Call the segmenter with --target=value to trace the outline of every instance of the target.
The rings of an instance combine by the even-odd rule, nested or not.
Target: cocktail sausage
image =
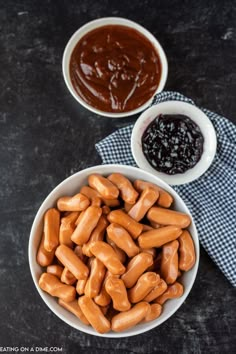
[[[142,219],[143,219],[148,210],[150,209],[157,200],[159,196],[159,192],[157,192],[154,188],[148,187],[141,194],[139,199],[138,200],[129,211],[128,214],[130,216],[135,220],[138,222]]]
[[[179,262],[179,269],[184,271],[188,271],[189,270],[194,266],[196,259],[194,244],[190,233],[186,230],[185,229],[179,238],[179,255],[180,253]]]
[[[135,303],[139,302],[145,298],[155,286],[159,283],[160,279],[160,277],[157,273],[153,272],[147,272],[143,274],[142,274],[137,281],[137,282],[132,288],[128,290],[128,296],[129,300],[133,303]]]
[[[120,209],[117,210],[114,210],[109,213],[107,217],[110,223],[116,223],[122,226],[129,232],[131,236],[135,239],[140,235],[143,229],[143,225],[137,222],[123,211]]]
[[[154,229],[146,232],[140,235],[138,239],[138,243],[141,248],[145,248],[160,247],[164,245],[166,243],[172,241],[176,239],[181,235],[182,231],[179,227],[175,226],[166,226],[159,229]]]
[[[95,330],[99,333],[105,333],[109,331],[111,327],[110,323],[106,317],[103,314],[99,306],[97,304],[96,305],[92,299],[86,296],[81,296],[78,301],[80,307],[83,313],[89,322]]]
[[[116,332],[120,332],[128,329],[136,325],[142,321],[145,317],[150,309],[150,305],[146,302],[141,302],[139,303],[134,305],[131,309],[127,311],[121,312],[113,317],[112,320],[112,330]]]
[[[99,174],[93,174],[89,176],[88,179],[89,186],[93,188],[97,191],[98,191],[100,195],[104,198],[109,199],[114,199],[118,198],[119,194],[119,191],[117,187],[110,181],[106,178]]]
[[[116,185],[120,192],[121,197],[124,201],[128,203],[133,204],[135,203],[137,199],[139,194],[138,193],[134,188],[132,184],[126,177],[119,173],[114,173],[110,175],[109,174],[108,179],[115,185]]]
[[[147,214],[147,218],[151,221],[157,223],[161,225],[171,225],[179,227],[183,229],[189,226],[191,222],[190,216],[184,213],[183,213],[176,211],[158,207],[151,207]]]
[[[107,233],[109,238],[121,249],[130,257],[132,257],[138,254],[139,252],[139,247],[135,244],[133,239],[130,235],[127,230],[122,227],[121,225],[115,223],[111,223],[107,228]]]
[[[156,189],[159,193],[159,197],[157,201],[157,204],[162,207],[169,208],[171,205],[173,201],[173,197],[166,191],[158,186],[152,183],[140,180],[136,180],[135,182],[134,180],[134,185],[135,189],[139,192],[141,192],[148,187],[150,187]]]
[[[117,254],[116,253],[111,246],[106,243],[102,241],[96,241],[90,246],[90,250],[94,256],[98,258],[106,267],[113,274],[122,274],[125,272],[125,268],[118,258]]]
[[[83,245],[84,243],[88,242],[89,239],[93,230],[95,229],[102,214],[102,209],[99,207],[89,206],[84,212],[84,213],[77,226],[71,237],[72,241],[79,245]]]
[[[44,216],[44,236],[45,234],[44,243],[44,247],[46,251],[50,252],[54,250],[56,250],[55,249],[59,243],[59,233],[60,219],[60,215],[59,211],[54,208],[52,208],[47,210]]]
[[[163,245],[162,249],[161,268],[161,277],[164,279],[167,284],[173,284],[176,280],[178,276],[178,255],[179,241],[175,240]]]
[[[105,289],[112,299],[113,303],[113,308],[119,311],[126,311],[130,309],[131,305],[128,299],[126,288],[122,279],[117,278],[112,276],[113,277],[108,277],[108,278],[105,283]]]
[[[168,286],[167,290],[160,296],[153,301],[156,302],[162,305],[169,299],[177,298],[182,296],[183,292],[183,285],[178,282],[176,282],[173,284]]]
[[[59,299],[58,302],[60,306],[61,306],[72,313],[82,321],[85,325],[89,325],[89,323],[88,321],[81,310],[81,309],[78,303],[78,300],[76,299],[70,302],[66,302],[61,299]]]
[[[63,265],[69,269],[72,274],[77,278],[75,279],[86,279],[89,273],[89,269],[88,268],[73,251],[68,247],[64,245],[60,245],[56,250],[55,254],[56,256]]]
[[[68,197],[66,196],[59,198],[57,202],[57,206],[60,211],[80,211],[84,210],[89,206],[90,202],[88,198],[84,195],[80,193],[78,193],[72,197]]]
[[[41,289],[53,296],[60,298],[66,302],[69,302],[74,300],[76,295],[76,291],[74,287],[69,285],[64,284],[54,275],[46,273],[42,273],[42,274],[39,279],[39,285]]]
[[[124,282],[126,287],[129,288],[133,287],[136,282],[140,276],[144,273],[145,270],[153,264],[153,259],[152,255],[144,252],[142,252],[137,255],[131,259],[127,266],[126,272],[121,276],[121,278]]]

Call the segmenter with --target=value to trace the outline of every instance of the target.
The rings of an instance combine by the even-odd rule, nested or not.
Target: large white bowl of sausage
[[[32,227],[29,242],[29,264],[33,280],[40,296],[54,314],[67,324],[78,330],[92,335],[115,338],[126,337],[140,334],[159,326],[176,312],[188,296],[196,277],[199,259],[199,244],[197,231],[189,210],[178,194],[166,183],[150,173],[134,167],[119,165],[103,165],[89,168],[78,172],[61,182],[48,196],[43,202],[36,215]]]

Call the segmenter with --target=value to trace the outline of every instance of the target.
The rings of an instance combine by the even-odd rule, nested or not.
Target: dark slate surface
[[[1,222],[0,263],[0,353],[6,346],[31,347],[60,347],[64,353],[217,353],[234,353],[236,326],[235,319],[235,290],[202,249],[199,271],[194,287],[181,309],[170,319],[158,328],[139,336],[118,340],[95,337],[81,333],[67,326],[50,311],[40,298],[32,281],[28,264],[27,249],[30,230],[35,213],[46,196],[59,182],[80,169],[101,163],[95,150],[94,144],[118,128],[134,121],[135,117],[118,120],[99,117],[77,104],[67,91],[61,73],[61,62],[63,50],[69,38],[76,29],[90,20],[106,16],[121,16],[137,21],[153,32],[163,45],[169,61],[169,75],[166,89],[177,90],[194,99],[200,105],[224,115],[236,123],[235,112],[236,75],[235,70],[236,48],[235,1],[184,1],[135,0],[129,1],[106,0],[64,1],[29,1],[5,0],[0,3],[0,158],[0,218]]]

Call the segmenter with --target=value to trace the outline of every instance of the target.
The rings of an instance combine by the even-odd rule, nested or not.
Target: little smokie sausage
[[[83,186],[79,192],[87,196],[91,201],[95,198],[97,197],[101,198],[104,204],[109,207],[116,207],[120,205],[120,203],[118,199],[107,199],[102,197],[98,192],[98,191],[88,186]]]
[[[120,332],[128,329],[136,325],[142,321],[145,317],[150,309],[150,305],[146,302],[141,302],[139,303],[134,305],[131,309],[127,311],[121,312],[113,317],[112,320],[112,324],[111,326],[113,331],[118,332]]]
[[[50,252],[56,248],[59,243],[59,233],[60,219],[60,215],[59,211],[54,208],[52,208],[47,210],[44,216],[44,236],[45,234],[44,243],[44,248],[49,252]]]
[[[142,323],[149,322],[157,318],[161,315],[162,310],[162,306],[159,304],[150,304],[150,308],[147,314],[143,320]]]
[[[80,220],[79,223],[76,228],[71,237],[72,241],[79,245],[82,245],[88,241],[93,230],[95,229],[102,214],[102,209],[99,207],[89,206],[84,212],[83,216]]]
[[[143,252],[151,254],[153,256],[153,260],[156,256],[156,254],[157,252],[155,248],[146,248],[148,249],[143,248],[143,249],[139,247],[140,252]]]
[[[77,245],[74,250],[74,252],[81,260],[84,263],[88,266],[88,269],[90,266],[90,262],[87,262],[87,256],[84,255],[82,251],[82,247],[78,245]],[[85,279],[79,279],[76,284],[76,290],[79,295],[83,295],[84,293],[85,286],[87,282],[87,278]]]
[[[176,282],[173,284],[168,286],[167,290],[160,296],[153,301],[157,303],[158,303],[161,305],[162,305],[169,299],[177,298],[182,296],[183,292],[183,285],[178,282]]]
[[[90,202],[88,198],[84,195],[80,193],[78,193],[72,197],[68,197],[66,196],[59,198],[57,202],[57,206],[60,211],[80,211],[84,210],[89,206]]]
[[[77,280],[74,275],[70,272],[68,268],[65,267],[61,275],[61,282],[62,282],[68,285],[73,285],[76,281]]]
[[[103,282],[100,293],[94,298],[95,303],[99,304],[98,305],[103,307],[109,305],[111,301],[111,297],[110,296],[107,292],[105,286],[106,282],[109,277],[117,277],[118,279],[119,275],[115,275],[115,276],[108,270],[107,271],[105,277],[103,281]]]
[[[166,282],[162,279],[160,279],[159,283],[153,288],[143,300],[149,302],[153,301],[155,299],[161,295],[166,291],[167,287],[167,286]]]
[[[61,278],[61,275],[63,271],[63,267],[59,265],[55,264],[47,266],[47,273],[54,275],[59,279]]]
[[[179,227],[175,226],[166,226],[159,229],[154,229],[146,232],[140,235],[138,239],[138,243],[141,248],[145,248],[160,247],[164,245],[166,243],[172,241],[176,239],[181,235],[182,231]]]
[[[126,288],[122,279],[116,278],[118,277],[111,276],[110,278],[109,276],[105,283],[105,289],[112,299],[113,303],[113,308],[119,311],[126,311],[130,309],[131,305],[128,299]]]
[[[147,214],[147,218],[151,221],[157,223],[161,225],[173,225],[181,228],[185,228],[189,226],[191,222],[190,216],[184,213],[183,213],[176,211],[158,207],[153,207],[151,208],[150,208]]]
[[[139,247],[134,243],[133,239],[130,235],[127,230],[122,227],[121,225],[115,223],[111,223],[107,228],[107,233],[110,239],[120,248],[130,257],[132,257],[138,254],[139,252]]]
[[[85,325],[89,325],[89,323],[85,316],[84,315],[78,303],[78,300],[76,299],[70,302],[66,302],[61,299],[59,299],[58,302],[60,306],[61,306],[72,313],[82,321]]]
[[[71,236],[74,231],[75,227],[75,223],[79,215],[79,212],[70,212],[69,214],[61,219],[61,223],[59,233],[59,242],[60,244],[64,244],[71,248],[73,248],[73,243],[71,239]]]
[[[93,198],[91,202],[91,206],[101,207],[102,203],[102,201],[100,197],[97,197]]]
[[[119,194],[119,191],[117,187],[110,181],[106,178],[99,174],[93,174],[89,176],[88,179],[89,186],[93,188],[97,191],[98,191],[100,195],[104,198],[109,199],[114,199],[118,198]]]
[[[135,239],[140,235],[143,229],[143,225],[137,222],[123,211],[120,209],[117,210],[114,210],[109,213],[107,217],[110,223],[116,223],[122,226],[129,232],[131,236]]]
[[[91,257],[92,255],[91,250],[90,252],[90,247],[92,243],[98,241],[102,241],[106,230],[106,228],[108,225],[109,224],[106,218],[102,215],[99,220],[95,228],[92,232],[90,237],[87,243],[84,244],[82,248],[83,252],[86,256]]]
[[[55,249],[49,252],[44,248],[44,242],[45,236],[43,232],[42,238],[38,249],[38,250],[36,258],[37,259],[37,263],[43,267],[45,267],[51,264],[53,261],[55,253]]]
[[[120,248],[110,239],[108,235],[106,237],[106,242],[113,248],[117,255],[121,263],[124,264],[126,260],[126,253]]]
[[[90,247],[90,250],[94,256],[98,258],[106,267],[113,274],[122,274],[125,272],[125,268],[121,262],[120,261],[116,253],[111,246],[106,243],[102,241],[96,241],[98,242],[94,242]]]
[[[67,223],[61,223],[59,231],[59,243],[62,244],[63,244],[71,248],[73,248],[73,243],[71,239],[71,235],[73,234],[75,228],[76,227],[71,225],[73,224]]]
[[[88,186],[84,186],[80,189],[80,193],[86,196],[91,201],[95,198],[99,197],[100,198],[101,196],[96,190]]]
[[[133,204],[135,203],[137,199],[139,194],[138,193],[134,188],[132,184],[126,177],[119,173],[114,173],[110,175],[109,174],[108,179],[115,185],[116,185],[120,192],[120,195],[123,200],[128,203]]]
[[[74,249],[74,253],[80,258],[83,263],[86,263],[88,257],[84,254],[81,246],[77,245]]]
[[[187,271],[191,269],[195,263],[196,259],[194,244],[192,238],[190,234],[186,229],[181,235],[179,238],[179,255],[180,253],[179,260],[179,269],[185,271]]]
[[[59,279],[54,275],[46,273],[42,273],[39,280],[39,285],[41,289],[53,296],[60,298],[66,302],[69,302],[74,300],[76,295],[76,291],[74,287],[72,286],[61,283]]]
[[[106,317],[103,314],[99,306],[97,304],[96,305],[92,299],[86,296],[81,296],[78,301],[80,307],[83,313],[89,322],[95,330],[99,333],[105,333],[109,331],[111,327],[110,323]]]
[[[75,226],[75,222],[77,219],[79,215],[79,212],[76,211],[74,212],[67,213],[69,214],[65,216],[61,219],[61,223],[64,224],[69,224],[73,226],[74,228]]]
[[[173,241],[168,243],[164,245],[163,245],[162,249],[161,268],[161,276],[165,281],[168,284],[173,284],[176,280],[178,276],[178,254],[179,242],[176,240]]]
[[[78,217],[75,222],[75,226],[77,226],[80,222],[83,217],[83,216],[85,212],[86,211],[83,211],[79,212],[79,213]]]
[[[171,205],[173,201],[173,197],[166,191],[153,183],[140,180],[135,180],[134,183],[134,187],[138,192],[142,192],[145,189],[149,187],[156,189],[159,193],[159,197],[157,201],[157,204],[162,207],[169,208]]]
[[[64,245],[60,245],[56,250],[55,254],[56,256],[63,265],[69,269],[72,274],[77,278],[75,279],[86,279],[89,273],[89,269],[88,268],[73,251],[73,250],[68,247]]]
[[[87,279],[83,280],[78,280],[76,286],[76,291],[79,295],[83,295],[85,290],[86,282],[87,284]]]
[[[144,217],[147,212],[153,205],[157,200],[159,195],[159,194],[154,188],[148,187],[142,192],[140,197],[134,206],[129,210],[128,215],[132,217],[134,220],[139,221],[144,218]]]
[[[105,282],[103,286],[102,284],[102,288],[100,292],[94,299],[95,303],[102,307],[105,306],[109,305],[111,301],[111,297],[110,296],[107,292],[105,288]]]
[[[144,252],[142,252],[137,255],[130,260],[127,266],[126,271],[122,276],[121,278],[124,282],[126,287],[129,288],[133,287],[136,282],[141,275],[142,274],[143,274],[145,270],[153,264],[153,259],[152,255]]]
[[[102,284],[106,271],[106,269],[103,263],[97,258],[93,258],[92,262],[91,263],[91,268],[89,277],[86,284],[84,292],[87,297],[93,298],[97,296],[99,294]]]
[[[136,284],[132,288],[128,290],[128,296],[129,300],[133,303],[135,303],[139,302],[144,299],[151,290],[158,284],[160,280],[160,276],[156,273],[152,272],[146,272],[140,276]]]

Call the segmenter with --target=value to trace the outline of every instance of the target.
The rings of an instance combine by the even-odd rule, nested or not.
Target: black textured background
[[[97,116],[76,103],[65,87],[61,71],[61,64],[63,49],[73,32],[90,20],[107,16],[121,16],[136,21],[151,31],[159,40],[165,49],[169,63],[169,74],[166,89],[179,91],[195,100],[197,104],[224,115],[236,123],[235,110],[236,74],[235,70],[236,48],[236,6],[234,1],[216,0],[174,1],[106,0],[65,1],[1,0],[0,6],[0,211],[0,346],[52,347],[63,347],[63,353],[125,353],[232,353],[236,351],[235,290],[202,249],[199,271],[194,287],[184,304],[173,317],[158,328],[139,336],[118,340],[95,337],[81,333],[67,326],[48,309],[39,296],[32,282],[28,264],[27,250],[30,228],[37,210],[48,193],[61,181],[78,170],[101,163],[93,145],[118,128],[134,121],[136,117],[116,120]]]

